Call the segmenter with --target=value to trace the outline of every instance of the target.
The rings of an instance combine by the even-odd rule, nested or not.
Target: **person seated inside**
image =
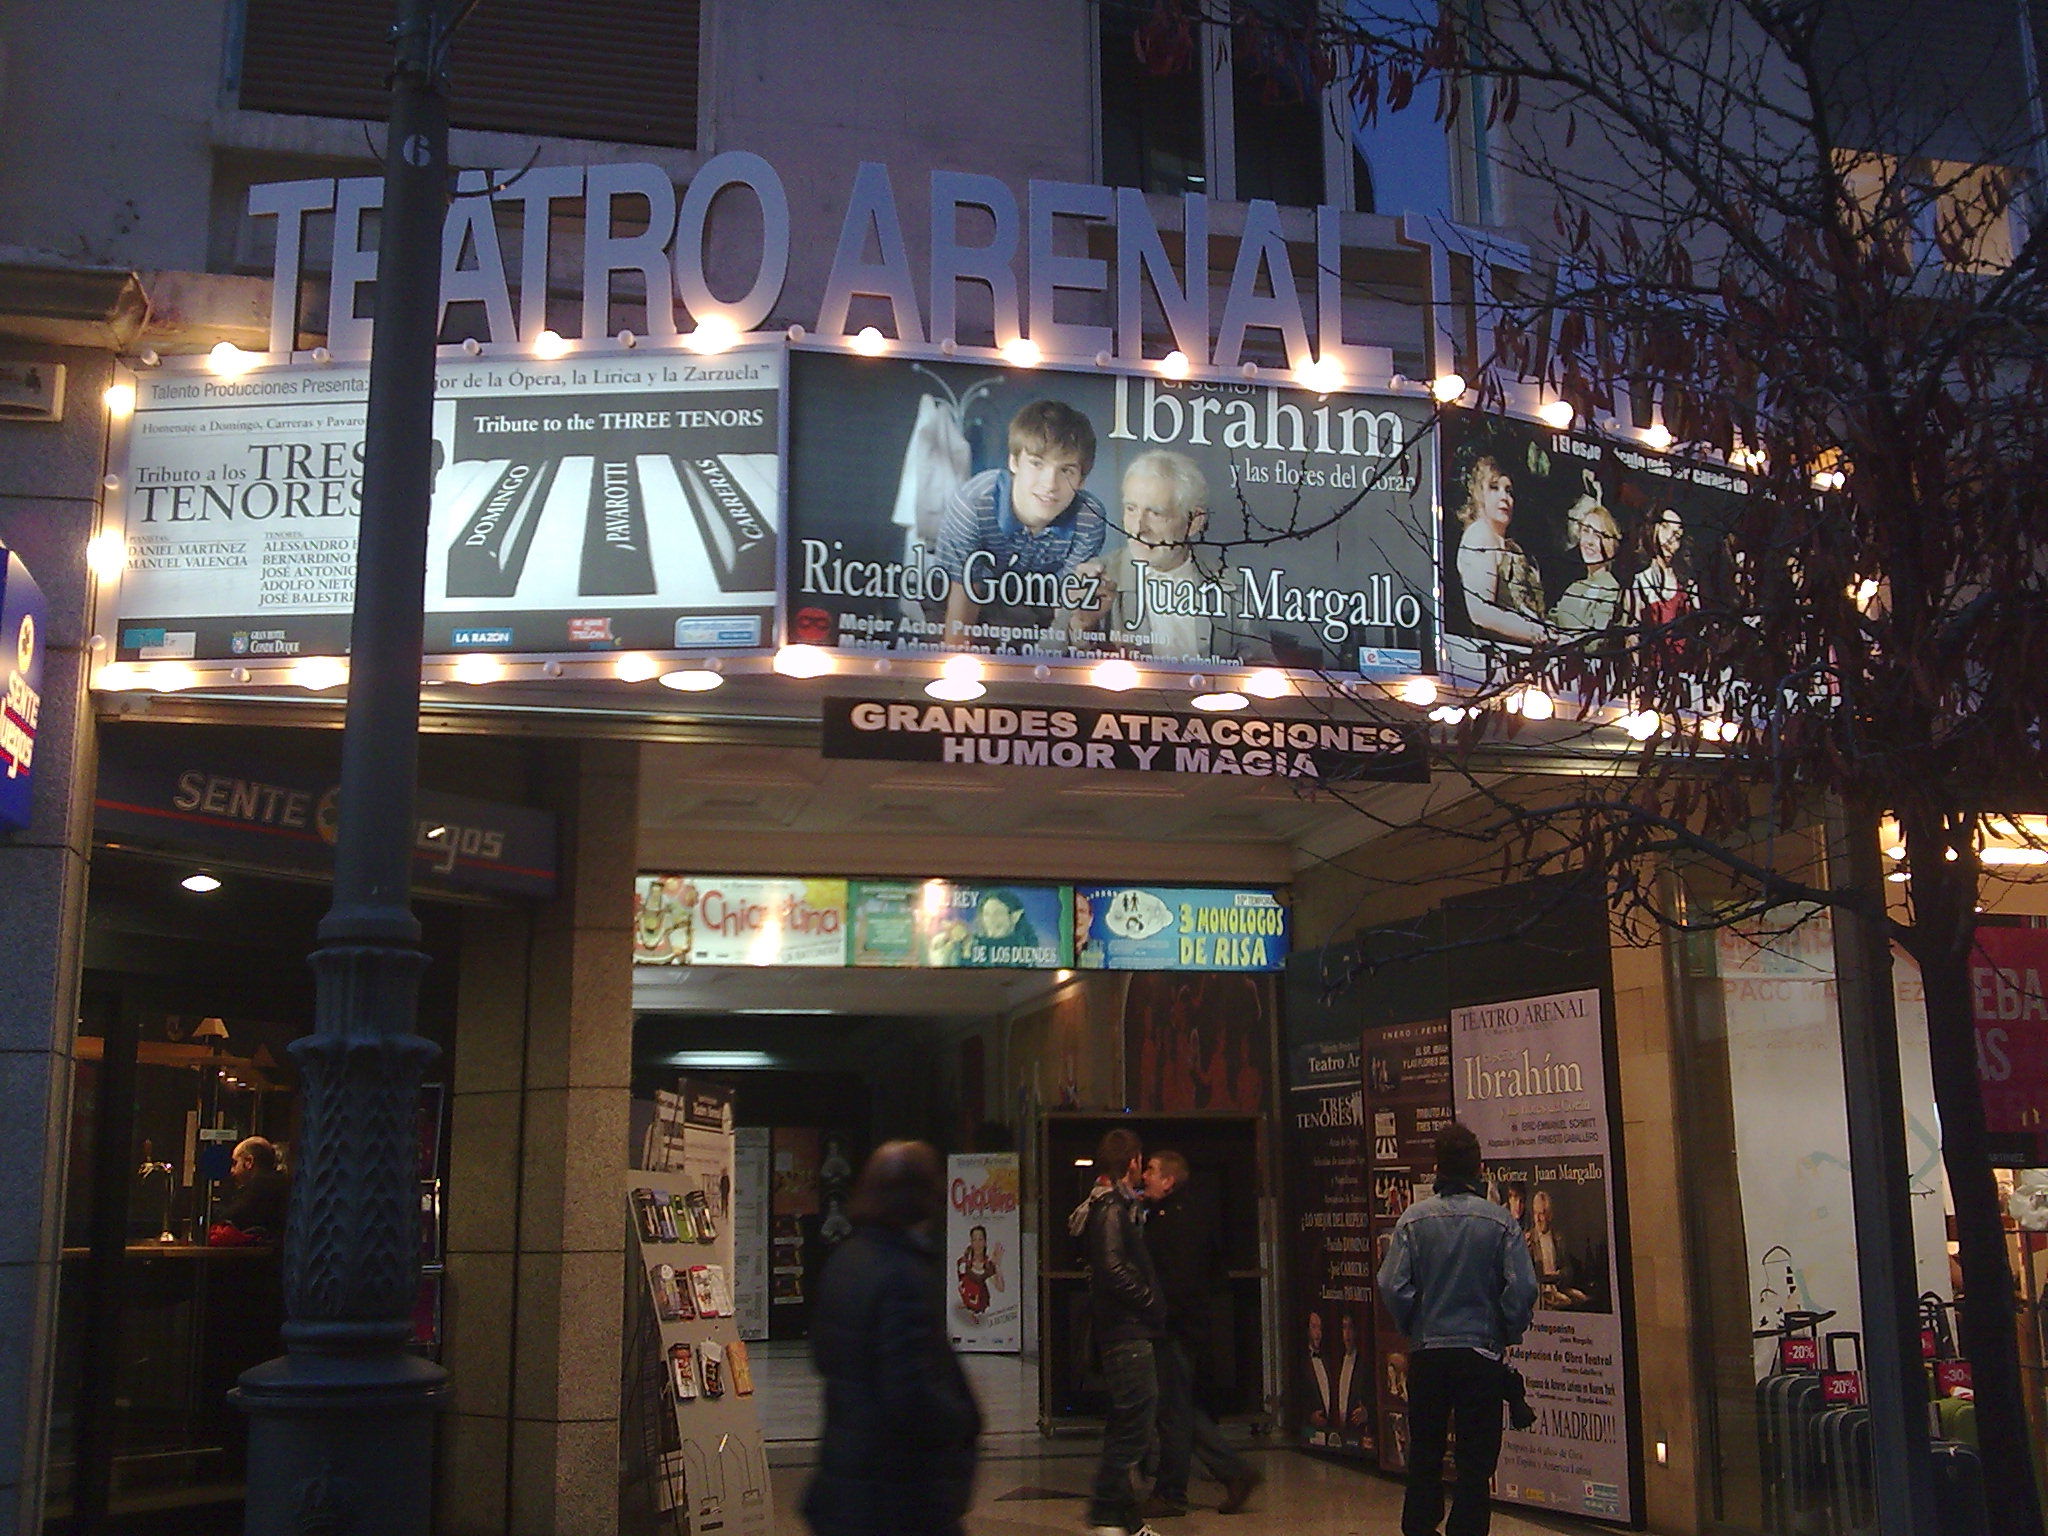
[[[252,1136],[235,1145],[229,1174],[235,1186],[233,1193],[214,1210],[208,1241],[217,1246],[272,1244],[283,1241],[290,1190],[290,1179],[280,1167],[275,1145],[265,1138]]]

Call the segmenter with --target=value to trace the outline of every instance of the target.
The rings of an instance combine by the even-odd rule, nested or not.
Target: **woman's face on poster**
[[[1513,482],[1508,474],[1490,459],[1483,459],[1474,468],[1470,484],[1471,497],[1479,519],[1496,529],[1505,529],[1512,516],[1514,508]]]
[[[1684,538],[1684,523],[1676,509],[1666,508],[1659,514],[1655,532],[1657,553],[1661,558],[1669,559],[1678,553]]]
[[[1589,567],[1606,564],[1613,560],[1619,541],[1619,536],[1610,519],[1589,513],[1576,517],[1574,533],[1576,547],[1580,558]]]

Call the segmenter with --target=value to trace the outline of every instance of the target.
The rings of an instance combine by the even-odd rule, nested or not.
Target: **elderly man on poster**
[[[1455,1487],[1446,1536],[1486,1536],[1490,1523],[1490,1484],[1498,1460],[1512,1379],[1504,1351],[1520,1341],[1533,1316],[1539,1287],[1527,1244],[1512,1216],[1485,1196],[1480,1145],[1472,1129],[1454,1120],[1437,1133],[1435,1192],[1404,1210],[1376,1282],[1390,1315],[1411,1345],[1408,1370],[1410,1446],[1401,1536],[1437,1536],[1444,1510],[1443,1471],[1447,1430],[1455,1419],[1457,1452]]]

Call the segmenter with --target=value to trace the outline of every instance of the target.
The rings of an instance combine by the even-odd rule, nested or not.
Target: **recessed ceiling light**
[[[183,888],[194,893],[205,894],[216,891],[221,888],[222,882],[217,878],[207,873],[195,873],[183,879],[180,883]]]

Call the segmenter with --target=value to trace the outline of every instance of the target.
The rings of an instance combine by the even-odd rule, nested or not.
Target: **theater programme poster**
[[[791,354],[786,597],[788,639],[860,653],[982,652],[1081,664],[1116,656],[1160,666],[1278,665],[1350,673],[1364,668],[1412,672],[1432,665],[1435,645],[1432,496],[1435,459],[1426,409],[1414,398],[1337,394],[1258,383],[855,356],[798,349]]]
[[[1374,1364],[1369,1323],[1372,1305],[1365,1162],[1361,1143],[1360,1050],[1354,1039],[1327,1036],[1289,1043],[1286,1062],[1285,1145],[1290,1208],[1296,1224],[1292,1234],[1292,1336],[1281,1341],[1289,1426],[1297,1444],[1369,1458],[1375,1451]]]
[[[1456,1113],[1481,1140],[1491,1196],[1517,1217],[1541,1284],[1534,1323],[1512,1359],[1524,1373],[1537,1422],[1528,1432],[1507,1432],[1496,1477],[1496,1496],[1512,1502],[1627,1523],[1636,1517],[1631,1471],[1634,1407],[1628,1396],[1630,1339],[1618,1301],[1614,1106],[1608,1100],[1601,994],[1595,989],[1456,1008],[1451,1015],[1451,1068]]]
[[[947,1161],[947,1205],[944,1258],[949,1270],[947,1315],[950,1341],[961,1352],[1016,1353],[1022,1348],[1021,1207],[1021,1159],[1013,1152],[950,1155]]]

